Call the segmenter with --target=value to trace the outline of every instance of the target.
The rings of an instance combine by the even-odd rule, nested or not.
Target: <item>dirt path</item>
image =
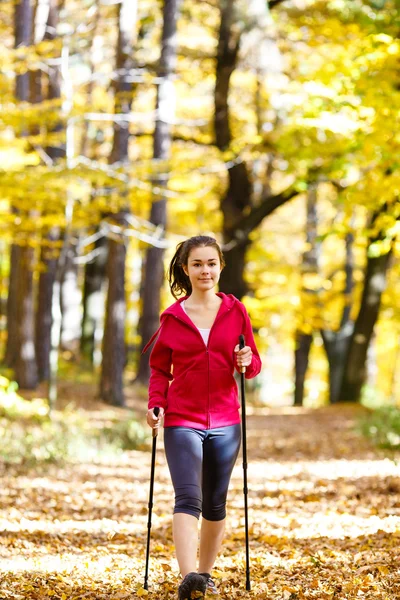
[[[353,430],[362,408],[342,406],[313,411],[293,409],[256,411],[248,417],[249,493],[251,536],[251,594],[244,590],[244,534],[241,460],[235,467],[229,500],[226,540],[214,574],[222,598],[261,598],[271,600],[324,599],[346,599],[397,600],[400,596],[400,469],[396,462],[377,451]],[[136,598],[143,583],[150,454],[145,452],[129,452],[117,464],[81,465],[22,472],[15,469],[3,471],[0,493],[0,598],[18,600],[22,598],[68,600],[84,598],[109,599]],[[173,556],[170,516],[173,496],[160,440],[156,471],[149,598],[175,598],[178,579],[177,567]]]

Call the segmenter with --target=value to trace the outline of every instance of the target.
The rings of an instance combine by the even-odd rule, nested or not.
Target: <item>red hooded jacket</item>
[[[234,349],[238,342],[239,335],[244,334],[246,345],[250,346],[253,354],[251,364],[246,369],[245,378],[254,378],[261,370],[261,361],[255,343],[249,317],[243,304],[232,295],[218,294],[222,302],[211,329],[207,347],[204,342],[199,331],[180,305],[187,297],[180,299],[162,313],[160,327],[143,351],[148,348],[158,334],[158,336],[150,357],[151,374],[149,388],[149,409],[162,406],[165,410],[164,427],[182,426],[200,429],[208,429],[240,423],[238,389],[233,375],[236,364]]]

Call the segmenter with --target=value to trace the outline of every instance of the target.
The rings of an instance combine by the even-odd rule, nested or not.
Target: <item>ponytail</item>
[[[189,296],[192,292],[192,287],[189,278],[184,271],[183,266],[187,266],[190,252],[195,248],[209,246],[213,247],[217,250],[222,268],[225,264],[222,252],[217,242],[214,238],[207,236],[195,236],[178,244],[174,255],[171,261],[168,272],[168,279],[171,293],[175,299],[182,295]]]
[[[170,292],[176,300],[182,294],[187,296],[191,294],[192,288],[189,277],[186,274],[183,269],[181,257],[183,247],[186,242],[182,242],[177,245],[176,250],[169,267],[168,275],[168,279],[170,286]]]

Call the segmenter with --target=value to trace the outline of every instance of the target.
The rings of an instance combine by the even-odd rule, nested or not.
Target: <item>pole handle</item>
[[[153,428],[152,430],[152,434],[153,438],[157,437],[158,433],[158,428]],[[160,408],[158,407],[154,407],[153,412],[156,417],[159,415]]]
[[[243,349],[245,346],[245,338],[243,334],[242,334],[240,335],[239,336],[239,350]],[[241,368],[241,373],[245,373],[246,371],[246,367],[244,366],[242,367]]]

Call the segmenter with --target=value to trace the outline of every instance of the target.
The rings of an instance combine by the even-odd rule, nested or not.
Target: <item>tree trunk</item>
[[[37,360],[39,381],[48,381],[50,377],[50,358],[51,344],[52,310],[53,288],[56,275],[58,261],[55,249],[45,246],[45,240],[42,244],[40,261],[44,269],[40,274],[38,285],[37,312],[36,313],[36,332],[35,341]],[[59,239],[59,231],[56,229],[52,229],[47,236],[47,240],[51,242]]]
[[[313,336],[298,332],[297,333],[296,337],[295,360],[295,380],[294,401],[294,405],[299,406],[303,406],[305,380],[309,362],[309,355],[313,338]]]
[[[226,264],[221,273],[219,285],[219,289],[223,292],[233,294],[236,298],[240,299],[247,293],[247,287],[244,280],[245,260],[246,252],[250,242],[247,239],[245,242],[236,244],[232,249],[224,249],[224,256]],[[224,238],[229,240],[229,233],[224,231]]]
[[[220,291],[234,294],[238,299],[242,298],[247,292],[247,286],[244,279],[245,259],[246,252],[250,242],[247,234],[242,239],[237,234],[237,226],[243,216],[243,212],[251,204],[252,187],[249,179],[249,175],[245,163],[241,163],[232,167],[229,171],[229,185],[226,195],[221,204],[223,216],[223,241],[226,246],[224,250],[224,254],[226,265],[221,274],[220,283]],[[227,245],[233,239],[235,240],[231,248]]]
[[[318,274],[319,267],[320,245],[317,241],[318,229],[318,217],[317,204],[318,188],[316,183],[311,183],[307,192],[306,221],[306,241],[307,249],[303,254],[301,268],[303,279],[303,285],[301,293],[303,300],[299,317],[299,325],[295,337],[296,344],[295,351],[295,379],[294,404],[298,406],[302,406],[304,401],[304,390],[305,382],[309,361],[309,354],[311,349],[315,327],[314,318],[310,316],[310,305],[315,306],[318,302],[317,290],[307,289],[303,278],[309,274]],[[311,333],[306,333],[305,330],[311,330]]]
[[[49,5],[49,9],[46,30],[44,38],[46,40],[52,40],[56,38],[56,31],[59,19],[59,11],[58,0],[50,0]],[[48,78],[48,99],[56,99],[61,97],[61,69],[59,64],[50,67]],[[46,151],[52,160],[61,159],[65,158],[66,152],[65,145],[61,144],[55,146],[47,146]],[[64,127],[62,123],[58,123],[53,127],[52,132],[60,132]]]
[[[16,380],[21,389],[35,389],[38,383],[38,375],[35,352],[34,325],[34,296],[33,279],[34,249],[27,245],[21,248],[20,261],[20,271],[18,283],[17,304],[18,340],[18,350],[15,365],[15,372]]]
[[[101,398],[109,404],[117,406],[124,406],[125,402],[123,390],[123,373],[125,365],[125,337],[124,333],[125,325],[125,269],[126,249],[123,241],[119,242],[112,239],[109,243],[109,258],[107,266],[108,287],[107,300],[107,307],[103,340],[103,357],[100,390]]]
[[[354,328],[354,324],[349,321],[346,325],[342,327],[337,331],[332,331],[322,330],[321,333],[326,353],[329,366],[329,401],[332,405],[340,400],[340,390],[345,368],[345,360]]]
[[[18,282],[20,278],[19,270],[21,262],[21,247],[12,243],[10,249],[10,265],[9,282],[7,304],[7,341],[5,355],[5,362],[7,366],[14,367],[17,359],[18,345],[18,330],[19,330],[17,318],[17,294]],[[32,14],[29,0],[20,0],[15,3],[14,18],[15,48],[31,44]],[[15,89],[16,100],[29,101],[30,83],[29,72],[16,76]],[[11,210],[15,213],[18,211],[14,208]]]
[[[171,135],[170,129],[173,116],[175,94],[174,93],[173,75],[176,67],[176,55],[177,47],[176,32],[181,0],[164,0],[163,17],[162,46],[158,74],[161,80],[158,87],[156,107],[157,117],[155,127],[153,153],[154,158],[166,160],[170,157]],[[163,259],[164,253],[163,249],[152,247],[147,251],[145,262],[145,279],[143,287],[141,331],[142,343],[142,349],[158,327],[160,308],[160,296],[164,271]],[[166,225],[167,208],[166,199],[161,192],[159,196],[153,199],[150,218],[152,223],[165,229]],[[149,364],[149,355],[147,353],[140,356],[137,379],[140,383],[147,384],[150,375]],[[168,183],[168,172],[160,175],[157,179],[157,185],[162,190]]]
[[[15,48],[19,48],[25,46],[30,46],[32,39],[32,12],[30,0],[16,0],[15,4],[14,17]],[[16,76],[16,83],[15,94],[17,99],[23,101],[29,101],[30,85],[29,76],[29,72]]]
[[[90,106],[93,101],[93,91],[95,88],[95,79],[93,76],[95,72],[95,62],[96,48],[95,41],[97,37],[98,26],[101,21],[101,10],[100,3],[96,0],[94,8],[96,13],[92,17],[91,21],[92,31],[92,41],[89,59],[90,71],[90,75],[91,77],[87,86],[86,95],[88,105]],[[80,155],[87,157],[89,157],[89,120],[84,120],[81,129],[81,138]]]
[[[251,204],[252,188],[247,167],[243,161],[232,166],[228,171],[228,189],[221,203],[221,209],[223,216],[223,225],[222,230],[226,265],[221,274],[219,286],[221,291],[233,294],[240,299],[248,291],[244,279],[245,255],[250,240],[241,238],[235,240],[237,225],[241,220],[243,213]],[[214,98],[215,113],[214,124],[216,145],[221,152],[228,149],[232,139],[230,127],[229,100],[229,90],[231,76],[237,64],[240,42],[241,30],[235,22],[234,6],[235,0],[224,0],[221,5],[221,14],[216,69],[216,80]],[[225,245],[234,240],[230,246]]]
[[[17,308],[17,300],[18,282],[20,278],[21,248],[19,245],[12,243],[10,250],[10,265],[7,304],[7,340],[4,361],[7,366],[11,368],[14,368],[16,362],[18,350],[18,331]]]
[[[81,292],[78,280],[78,266],[75,261],[76,255],[76,247],[71,244],[67,250],[61,280],[61,294],[60,301],[62,318],[61,323],[61,348],[75,352],[79,346],[81,331],[81,312],[80,308],[82,303]]]
[[[386,285],[386,278],[394,243],[388,253],[378,256],[368,256],[364,282],[364,286],[359,313],[355,323],[354,330],[350,342],[343,378],[340,389],[339,397],[341,401],[356,402],[360,400],[362,388],[366,381],[366,365],[367,353],[376,322],[378,318],[382,295]],[[373,242],[377,240],[369,240]]]
[[[88,358],[93,363],[95,347],[95,335],[102,317],[104,303],[103,298],[103,290],[106,277],[106,269],[108,249],[107,240],[103,237],[95,241],[95,250],[96,254],[93,260],[86,264],[83,292],[83,309],[82,332],[81,341],[80,345],[82,354]]]
[[[124,334],[125,312],[125,266],[126,250],[122,239],[120,243],[110,239],[107,261],[108,289],[106,308],[106,318],[103,341],[102,371],[100,385],[100,397],[106,402],[113,405],[124,406],[123,379],[123,373],[125,365],[125,338]],[[118,6],[118,16],[119,24],[116,63],[116,68],[119,75],[116,86],[115,105],[115,112],[130,114],[132,99],[132,85],[129,80],[129,72],[133,65],[131,57],[135,38],[135,29],[137,13],[137,2],[132,0],[123,0]],[[114,123],[114,132],[113,145],[110,157],[110,163],[128,162],[129,122]],[[125,206],[115,217],[116,221],[123,227],[129,207]]]
[[[53,324],[53,293],[55,281],[57,276],[58,260],[55,250],[51,250],[53,243],[60,239],[60,232],[57,228],[53,228],[48,231],[43,231],[42,249],[40,258],[43,269],[39,274],[36,322],[36,347],[39,377],[39,381],[49,381],[51,375],[50,370],[51,332]],[[35,23],[38,34],[34,36],[36,42],[43,40],[55,40],[58,20],[58,8],[56,0],[47,0],[47,13],[43,13],[45,20],[45,27],[40,23]],[[60,98],[61,94],[60,85],[60,68],[58,64],[50,68],[48,75],[48,99]],[[42,93],[42,71],[38,70],[31,79],[31,92],[32,102],[39,102],[43,100]],[[50,160],[54,161],[58,158],[65,158],[65,146],[47,146],[45,150]],[[62,126],[57,124],[52,131],[60,131]]]
[[[244,161],[240,160],[230,166],[228,170],[228,189],[221,201],[221,209],[223,217],[222,231],[223,235],[223,247],[226,264],[220,279],[220,290],[228,293],[232,293],[240,299],[248,291],[244,276],[246,250],[250,244],[249,235],[271,213],[299,193],[294,188],[290,188],[274,196],[270,194],[269,185],[264,185],[264,191],[259,205],[254,206],[253,187],[248,168]],[[237,11],[238,7],[235,0],[221,0],[221,15],[216,66],[216,80],[214,96],[215,115],[214,119],[215,141],[217,147],[223,152],[229,148],[232,140],[229,110],[229,92],[231,76],[237,65],[242,33],[248,24],[247,17],[253,19],[251,26],[264,26],[266,9],[262,3],[252,6],[252,16]]]
[[[350,318],[352,303],[352,294],[354,286],[353,276],[354,266],[353,248],[354,238],[352,233],[346,234],[346,263],[345,267],[346,281],[344,292],[344,297],[345,301],[340,326],[338,331],[334,331],[322,330],[321,333],[329,365],[329,400],[331,404],[338,402],[340,398],[340,389],[345,369],[345,362],[354,328],[354,323]]]
[[[33,249],[28,244],[28,240],[25,236],[22,240],[23,244],[16,252],[12,247],[11,268],[15,265],[15,260],[19,261],[17,273],[10,273],[10,285],[8,303],[10,310],[9,317],[16,316],[16,325],[8,323],[10,335],[15,335],[15,355],[10,351],[11,361],[15,369],[16,380],[21,388],[33,389],[37,386],[38,378],[35,352],[34,333],[34,302],[33,269],[35,254]],[[15,4],[15,48],[31,44],[32,37],[32,12],[29,0],[21,0]],[[29,73],[16,76],[16,96],[19,101],[30,101],[30,80]],[[15,303],[15,311],[10,307]]]

